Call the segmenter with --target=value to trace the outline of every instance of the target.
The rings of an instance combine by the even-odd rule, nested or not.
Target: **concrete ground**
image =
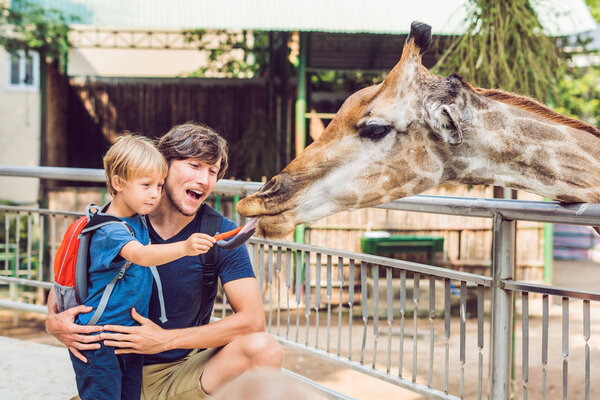
[[[44,316],[37,314],[20,314],[18,324],[13,324],[13,311],[0,310],[0,400],[39,399],[67,400],[76,394],[74,378],[66,348],[44,331]],[[396,386],[295,350],[285,349],[284,367],[357,399],[391,399],[418,400],[426,398]],[[553,280],[554,285],[563,287],[600,292],[600,264],[588,262],[556,261]],[[583,398],[584,379],[580,371],[584,361],[582,351],[580,306],[575,305],[570,308],[571,323],[569,365],[569,398]],[[560,352],[561,329],[550,331],[551,359],[547,368],[548,378],[548,398],[562,398],[562,356]],[[600,398],[600,387],[597,382],[599,377],[597,362],[600,351],[600,305],[592,303],[592,334],[588,344],[591,351],[591,398]],[[539,347],[535,341],[539,339],[538,332],[541,326],[541,318],[532,318],[530,322],[531,335],[529,398],[540,398],[541,374]],[[473,388],[477,380],[477,368],[472,359],[465,367],[466,399],[476,398],[476,392]],[[521,398],[521,355],[516,355],[517,397]],[[560,325],[560,304],[553,304],[550,316]],[[436,340],[436,360],[442,361],[437,354],[437,348],[443,349],[443,342]],[[467,336],[476,335],[476,329],[470,328],[467,324]],[[457,393],[456,387],[451,385],[451,393]],[[419,348],[427,353],[426,344]],[[377,360],[385,359],[382,353]],[[529,308],[534,311],[533,301]],[[434,381],[442,378],[435,376]]]

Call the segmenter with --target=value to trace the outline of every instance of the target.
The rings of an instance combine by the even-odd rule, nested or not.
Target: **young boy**
[[[97,308],[106,286],[121,269],[125,261],[132,262],[123,276],[115,285],[107,305],[96,325],[114,324],[131,326],[136,324],[129,314],[132,307],[142,315],[147,316],[153,281],[151,269],[146,267],[165,264],[178,258],[206,253],[213,245],[214,239],[207,234],[193,233],[187,240],[166,244],[149,245],[149,232],[143,218],[157,207],[168,168],[166,161],[150,140],[139,136],[128,135],[120,138],[108,151],[103,159],[108,190],[113,198],[105,212],[121,218],[132,228],[135,236],[123,224],[108,224],[98,229],[92,237],[90,245],[89,296],[84,300],[84,305]],[[83,352],[89,362],[85,363],[70,353],[75,372],[79,394],[83,400],[96,399],[139,399],[142,379],[143,356],[136,354],[115,355],[114,348],[101,345],[100,349]],[[94,313],[77,315],[76,323],[86,325]]]

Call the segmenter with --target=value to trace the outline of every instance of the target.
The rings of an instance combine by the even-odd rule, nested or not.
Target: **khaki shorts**
[[[207,396],[202,389],[200,383],[200,378],[208,361],[219,349],[208,349],[201,352],[197,350],[193,350],[185,357],[175,362],[149,365],[144,366],[143,373],[142,393],[141,400],[175,400],[198,399],[206,398]]]

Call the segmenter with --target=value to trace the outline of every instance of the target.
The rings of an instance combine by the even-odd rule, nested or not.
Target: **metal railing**
[[[285,345],[435,399],[480,398],[500,399],[517,398],[597,398],[600,394],[600,384],[592,378],[592,351],[599,348],[593,333],[600,333],[600,293],[562,288],[515,280],[515,220],[523,220],[600,226],[600,205],[506,200],[416,196],[395,201],[378,207],[388,209],[493,218],[493,266],[491,276],[472,274],[405,261],[308,245],[254,238],[249,241],[249,249],[265,304],[267,329]],[[0,282],[48,289],[52,275],[47,270],[61,231],[77,213],[3,206],[6,249],[16,248],[13,259],[5,254]],[[51,172],[42,167],[26,169],[0,166],[0,175],[79,179],[78,170],[53,168]],[[242,196],[259,189],[259,183],[220,181],[215,191]],[[31,310],[41,305],[24,304],[20,301],[1,301],[0,306]],[[215,317],[228,315],[227,300],[221,291],[221,303],[215,307]],[[321,391],[331,398],[345,397],[322,386]],[[91,180],[103,181],[101,170]],[[570,312],[579,303],[583,312]],[[26,229],[26,243],[19,238]],[[574,388],[570,381],[581,382]],[[553,382],[562,382],[558,390]],[[84,170],[86,177],[94,170]]]

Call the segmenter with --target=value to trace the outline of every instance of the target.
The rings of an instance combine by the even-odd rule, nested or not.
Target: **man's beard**
[[[179,212],[185,216],[194,216],[197,212],[199,208],[199,207],[194,210],[193,212],[189,213],[183,210],[180,204],[177,203],[174,198],[173,192],[168,185],[165,185],[164,189],[167,196],[169,200],[173,206]]]

